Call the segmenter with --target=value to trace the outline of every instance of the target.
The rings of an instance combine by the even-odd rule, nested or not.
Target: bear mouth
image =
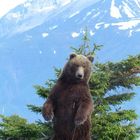
[[[79,81],[82,81],[83,79],[83,77],[77,77],[75,78]]]

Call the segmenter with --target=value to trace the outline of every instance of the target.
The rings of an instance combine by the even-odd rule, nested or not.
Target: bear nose
[[[84,76],[81,74],[76,75],[79,77],[77,78],[81,78],[80,79]]]

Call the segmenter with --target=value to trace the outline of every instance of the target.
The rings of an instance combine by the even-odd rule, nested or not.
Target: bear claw
[[[46,113],[43,113],[43,116],[46,121],[48,121],[52,120],[54,115],[52,114],[54,113],[48,113],[50,114]]]
[[[75,125],[78,126],[84,124],[85,120],[80,119],[78,120],[79,119],[75,120]]]

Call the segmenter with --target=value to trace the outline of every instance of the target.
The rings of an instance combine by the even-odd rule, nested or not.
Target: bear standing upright
[[[46,102],[44,103],[42,111],[43,117],[47,120],[53,119],[54,129],[54,136],[51,140],[90,140],[90,129],[91,125],[90,120],[91,114],[93,110],[93,105],[92,98],[90,94],[90,90],[88,84],[89,79],[90,77],[92,66],[93,57],[74,54],[71,54],[69,59],[64,68],[56,84],[51,91],[51,92]]]

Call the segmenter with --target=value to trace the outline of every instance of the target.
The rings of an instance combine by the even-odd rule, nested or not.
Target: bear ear
[[[70,60],[74,58],[75,56],[76,58],[76,54],[75,53],[71,53],[73,54],[70,54]]]
[[[86,57],[90,60],[89,61],[93,62],[94,58],[94,57],[90,55]]]

